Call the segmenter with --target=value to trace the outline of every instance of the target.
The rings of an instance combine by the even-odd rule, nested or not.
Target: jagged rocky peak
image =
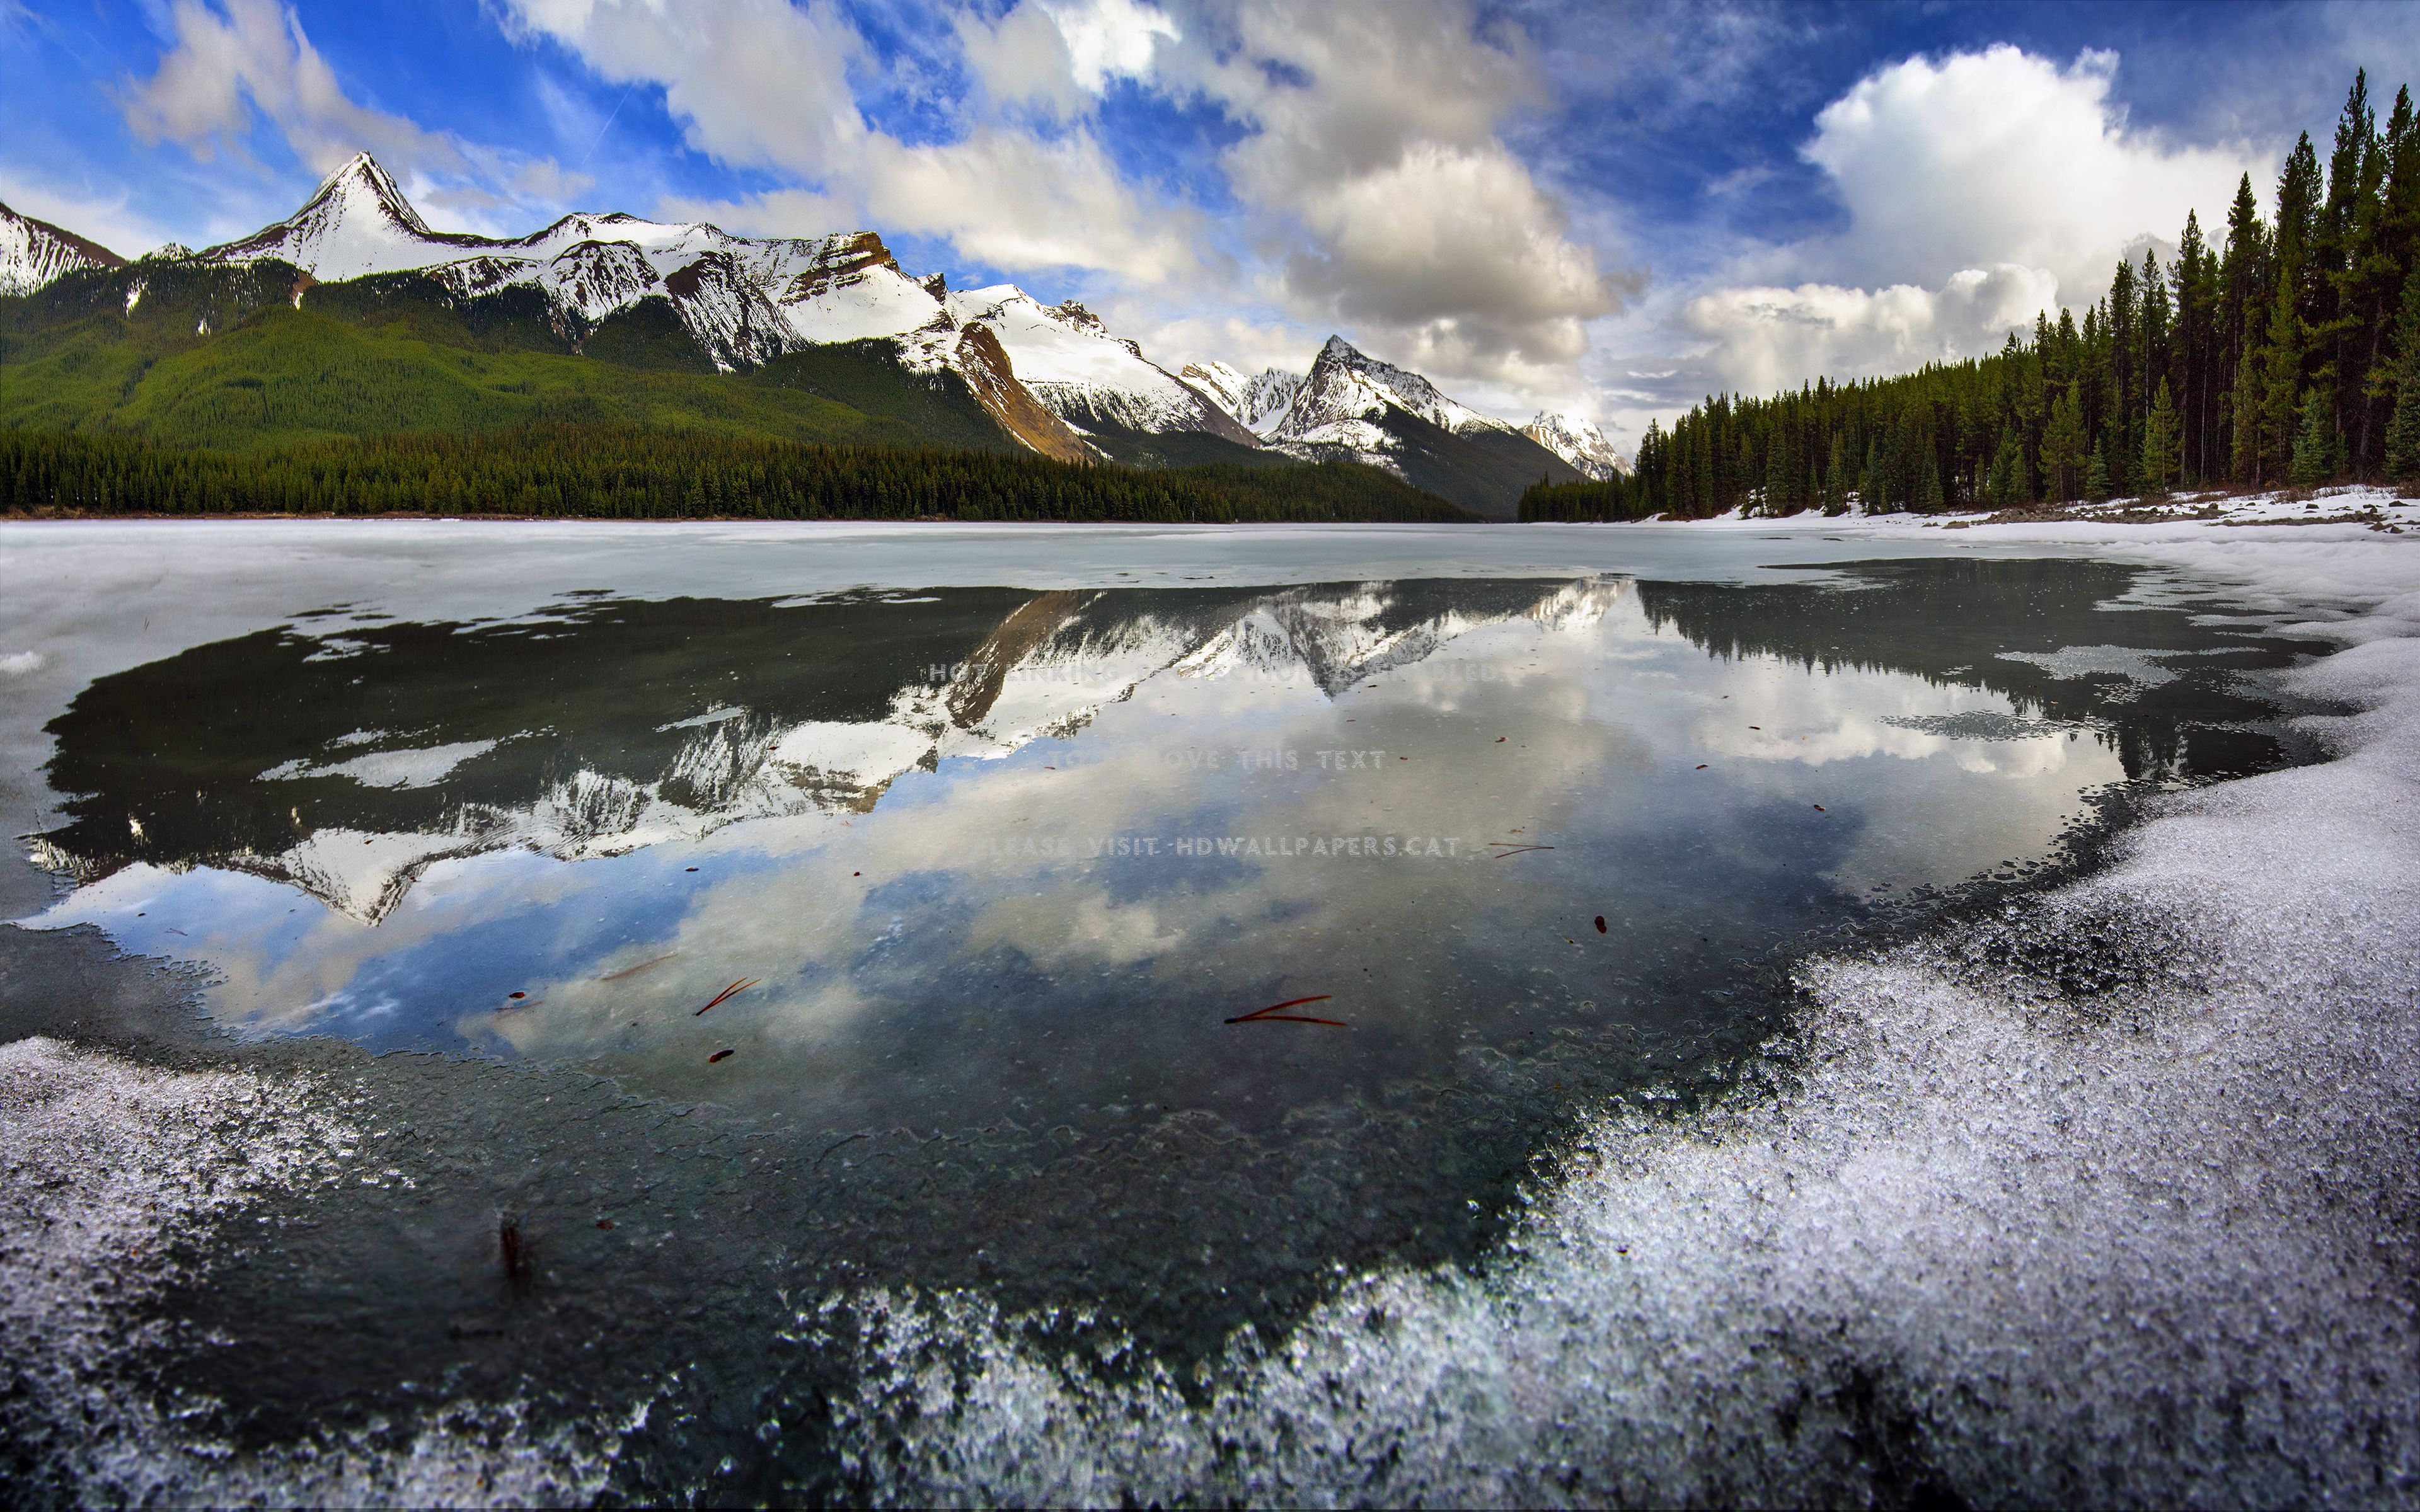
[[[1109,335],[1109,331],[1105,323],[1083,304],[1073,298],[1063,301],[1055,309],[1074,328],[1093,334]]]
[[[369,214],[425,238],[437,235],[411,203],[398,182],[366,152],[360,152],[324,179],[311,199],[291,218],[290,224],[306,222],[315,216]]]
[[[49,223],[23,215],[0,204],[0,296],[29,294],[67,272],[88,267],[112,268],[125,265],[125,259],[110,250]]]
[[[368,274],[410,270],[450,260],[474,250],[494,250],[504,245],[488,239],[433,231],[411,202],[399,184],[366,153],[359,153],[325,178],[299,210],[242,239],[206,249],[196,255],[205,261],[229,263],[272,258],[287,261],[322,280],[337,280]]]
[[[1179,376],[1245,426],[1263,433],[1280,415],[1303,382],[1303,375],[1271,367],[1249,378],[1229,363],[1213,361],[1187,364]]]
[[[1245,379],[1237,370],[1223,363],[1213,361],[1188,363],[1180,370],[1178,376],[1228,413],[1240,421]]]
[[[1522,430],[1522,434],[1565,461],[1587,477],[1600,482],[1610,478],[1621,471],[1621,458],[1608,436],[1591,421],[1567,413],[1541,411]]]
[[[1322,408],[1350,407],[1350,414],[1364,415],[1372,412],[1368,398],[1373,395],[1451,432],[1465,433],[1474,430],[1511,430],[1511,426],[1446,397],[1424,376],[1366,355],[1338,335],[1331,335],[1321,350],[1305,383],[1305,390],[1324,401]],[[1299,396],[1293,408],[1302,411],[1304,403]]]
[[[1257,430],[1280,419],[1291,405],[1305,381],[1305,375],[1271,367],[1252,378],[1245,386],[1240,418]]]

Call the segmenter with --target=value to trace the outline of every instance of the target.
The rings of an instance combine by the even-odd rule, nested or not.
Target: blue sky
[[[202,245],[283,216],[352,150],[376,152],[439,225],[519,233],[572,208],[622,208],[767,233],[876,228],[911,270],[1084,299],[1168,366],[1199,358],[1299,366],[1331,330],[1508,416],[1548,406],[1597,416],[1622,442],[1705,390],[1882,371],[1986,347],[2040,305],[2096,298],[2117,255],[2172,243],[2188,206],[2215,222],[2240,172],[2265,181],[2299,130],[2323,138],[2357,66],[2382,100],[2420,67],[2420,8],[2395,6],[1571,5],[1560,0],[1331,0],[1318,7],[1237,0],[0,0],[0,200],[132,253],[171,239]]]

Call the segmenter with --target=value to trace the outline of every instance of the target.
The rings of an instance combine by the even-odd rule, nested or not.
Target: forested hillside
[[[421,275],[390,275],[321,285],[282,261],[213,268],[148,260],[120,269],[77,270],[29,296],[0,300],[0,426],[130,434],[168,443],[239,450],[406,431],[467,431],[556,424],[679,428],[801,441],[1017,451],[1017,442],[985,414],[955,374],[914,375],[859,342],[792,352],[746,373],[718,373],[664,300],[644,301],[591,328],[564,330],[562,314],[524,288],[463,299]]]
[[[2343,106],[2324,170],[2306,132],[2288,157],[2264,209],[2247,175],[2219,231],[2189,213],[2169,266],[2151,253],[2117,266],[2109,293],[2077,318],[2064,308],[1983,360],[1934,364],[1902,377],[1842,384],[1822,381],[1767,398],[1712,396],[1667,429],[1651,422],[1632,472],[1607,482],[1531,488],[1521,504],[1525,519],[1703,517],[1739,507],[1776,515],[1807,509],[2004,507],[2204,486],[2267,487],[2357,480],[2420,482],[2420,127],[2408,88],[2399,89],[2381,130],[2363,73]]]
[[[1377,469],[1343,461],[1280,468],[1220,466],[1153,471],[1062,463],[1030,455],[815,445],[705,432],[551,425],[462,434],[418,433],[235,452],[174,447],[126,436],[0,429],[0,510],[82,515],[422,514],[628,518],[900,519],[1149,521],[1447,521],[1471,517]]]

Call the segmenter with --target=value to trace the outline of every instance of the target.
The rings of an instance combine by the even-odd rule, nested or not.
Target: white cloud
[[[547,161],[465,144],[449,133],[427,131],[408,118],[360,105],[347,96],[330,65],[311,43],[295,13],[280,0],[178,0],[165,17],[173,40],[150,78],[131,84],[119,101],[128,125],[146,145],[173,140],[204,160],[222,152],[241,158],[256,115],[273,126],[298,158],[316,173],[331,172],[358,151],[368,150],[417,193],[476,223],[489,211],[535,204],[552,207],[589,181]]]
[[[1182,36],[1175,23],[1156,8],[1130,0],[1034,0],[1038,8],[1046,13],[1062,37],[1070,56],[1074,81],[1094,96],[1102,93],[1112,77],[1149,78],[1160,40],[1175,41]]]
[[[1198,217],[1138,198],[1086,126],[1046,133],[976,116],[957,141],[909,145],[867,124],[856,105],[847,69],[864,54],[864,42],[831,6],[774,0],[695,0],[675,8],[651,0],[507,0],[523,24],[573,49],[607,80],[656,83],[690,145],[730,165],[773,169],[800,180],[797,187],[707,208],[737,227],[778,222],[790,231],[871,228],[947,238],[968,258],[1016,270],[1054,267],[1102,270],[1142,283],[1180,277],[1200,268]],[[1106,3],[1070,8],[1071,23],[1050,13],[1014,11],[995,24],[970,21],[958,32],[989,105],[1021,105],[1059,116],[1076,110],[1080,81],[1142,66],[1135,44],[1171,34],[1166,22],[1143,7]],[[810,212],[827,216],[819,225],[799,224]]]
[[[1038,5],[1019,5],[992,23],[970,13],[957,18],[956,28],[967,67],[991,105],[1032,109],[1049,118],[1064,118],[1082,112],[1088,101],[1088,92],[1077,82],[1075,58],[1060,24]]]
[[[1955,270],[2008,262],[2050,270],[2065,285],[2079,286],[2105,275],[2121,248],[2148,234],[2173,237],[2191,208],[2223,211],[2242,172],[2268,170],[2273,160],[2249,149],[2173,146],[2128,128],[2124,110],[2109,98],[2118,61],[2113,53],[2086,53],[2067,68],[2003,45],[1939,60],[1913,58],[1870,74],[1816,116],[1817,132],[1804,154],[1828,174],[1851,219],[1849,230],[1819,254],[1862,284],[1937,281]]]
[[[1874,290],[1812,283],[1792,287],[1744,286],[1725,287],[1689,301],[1683,317],[1689,328],[1715,343],[1711,363],[1729,380],[1753,392],[1769,392],[1821,373],[1838,378],[1905,372],[1929,362],[1960,358],[1998,345],[2010,329],[2029,330],[2036,312],[2055,303],[2058,281],[2046,270],[2004,263],[1988,270],[1962,269],[1936,290],[1901,283]]]
[[[1174,61],[1187,85],[1252,130],[1222,160],[1233,193],[1261,215],[1275,294],[1298,317],[1345,323],[1382,352],[1438,372],[1523,385],[1570,368],[1586,346],[1585,322],[1620,305],[1621,285],[1600,270],[1594,252],[1572,239],[1562,209],[1498,135],[1503,117],[1541,98],[1526,44],[1517,33],[1486,33],[1462,0],[1397,0],[1297,8],[1267,0],[1234,0],[1213,28],[1188,28],[1187,46]]]
[[[2112,96],[2116,55],[2087,52],[2067,68],[2005,45],[1937,59],[1915,57],[1874,71],[1819,113],[1804,156],[1825,172],[1846,215],[1841,229],[1742,261],[1731,282],[1686,301],[1680,325],[1713,344],[1705,356],[1715,378],[1759,391],[1817,377],[1900,371],[1927,360],[1972,355],[1997,346],[2010,327],[2029,327],[2037,310],[2086,304],[2104,291],[2115,261],[2151,239],[2172,238],[2194,208],[2208,225],[2222,215],[2242,173],[2266,180],[2275,159],[2247,146],[2181,147],[2133,129]]]
[[[985,126],[953,144],[908,147],[883,136],[871,142],[857,178],[858,201],[878,227],[946,237],[970,258],[1001,268],[1068,267],[1105,270],[1126,281],[1153,285],[1181,278],[1202,268],[1200,216],[1180,207],[1140,205],[1093,135],[1080,131],[1051,141],[1012,129]]]
[[[297,18],[276,0],[178,0],[168,15],[176,44],[163,54],[153,76],[132,86],[123,101],[128,124],[147,144],[172,139],[204,157],[224,149],[240,155],[256,109],[274,124],[307,165],[324,174],[366,147],[399,171],[458,166],[459,151],[449,140],[423,131],[408,119],[358,106],[347,98],[328,64],[307,39]]]
[[[504,0],[522,23],[577,52],[600,76],[613,83],[655,84],[663,87],[665,108],[682,126],[690,146],[733,165],[814,172],[830,166],[861,144],[867,132],[854,103],[846,70],[864,50],[858,34],[828,5],[793,6],[785,0],[695,0],[676,7],[655,0]]]

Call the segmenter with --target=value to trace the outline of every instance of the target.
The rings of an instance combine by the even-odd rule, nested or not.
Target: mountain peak
[[[338,201],[357,205],[391,219],[401,227],[424,238],[436,235],[410,201],[398,182],[366,151],[361,151],[323,179],[318,190],[288,224],[300,223],[318,208]]]
[[[1546,450],[1562,458],[1586,476],[1599,481],[1610,478],[1621,469],[1619,455],[1608,437],[1592,422],[1575,415],[1541,410],[1520,432]]]
[[[1512,427],[1447,397],[1424,376],[1369,356],[1338,335],[1331,335],[1321,350],[1302,392],[1315,396],[1306,409],[1297,398],[1295,417],[1284,423],[1289,430],[1331,423],[1335,417],[1348,412],[1367,417],[1384,406],[1397,408],[1457,434],[1478,430],[1509,431]]]
[[[30,293],[64,273],[81,267],[121,267],[126,260],[110,250],[49,223],[20,214],[0,204],[0,296]]]

